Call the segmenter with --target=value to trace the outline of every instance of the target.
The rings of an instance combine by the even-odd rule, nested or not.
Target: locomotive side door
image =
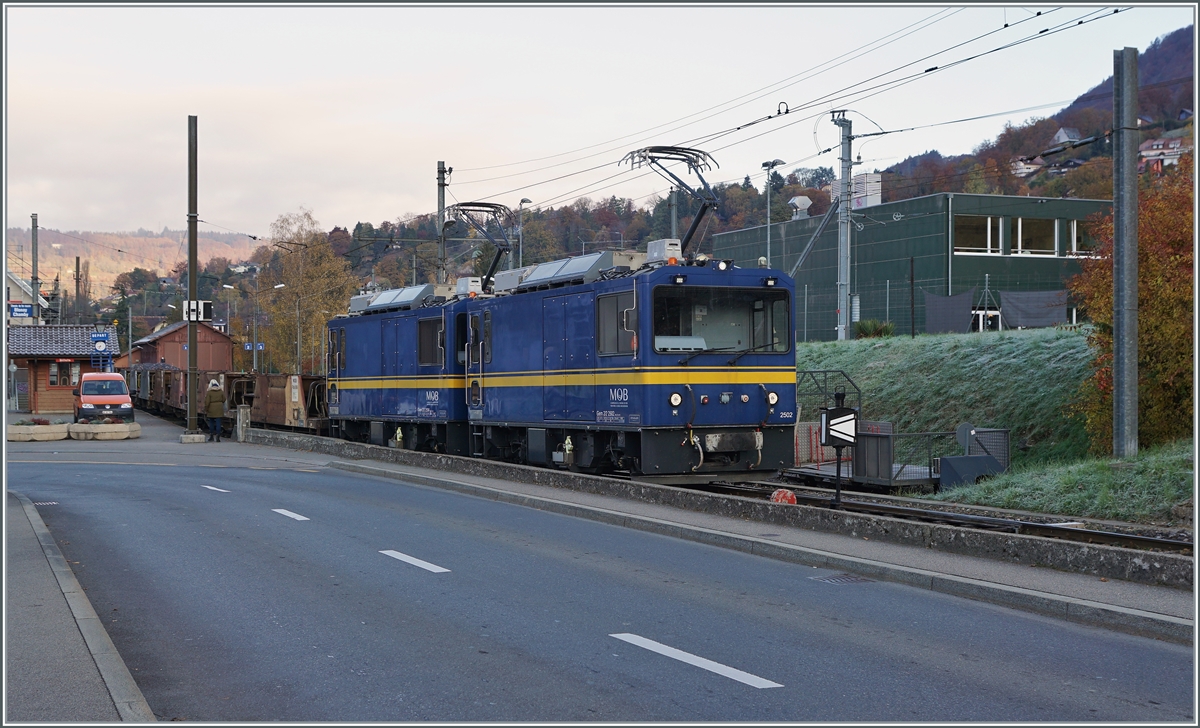
[[[399,412],[399,394],[400,390],[396,388],[396,378],[399,373],[399,330],[400,320],[395,319],[386,319],[382,322],[381,339],[381,355],[380,370],[382,381],[380,409],[382,413],[393,414]]]
[[[483,415],[483,372],[485,341],[484,330],[484,312],[473,312],[468,315],[465,363],[465,394],[469,420],[481,419]],[[490,311],[487,316],[490,324]]]
[[[543,303],[543,359],[544,375],[543,396],[544,418],[549,420],[595,421],[594,364],[595,335],[594,296],[588,293],[547,297]]]
[[[566,296],[544,298],[543,305],[543,396],[544,418],[548,420],[560,420],[566,418],[566,400],[564,366],[564,328]]]

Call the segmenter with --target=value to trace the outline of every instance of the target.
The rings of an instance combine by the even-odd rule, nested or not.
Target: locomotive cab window
[[[480,344],[481,340],[480,319],[479,315],[471,315],[469,323],[470,328],[469,339],[469,364],[474,365],[479,364]]]
[[[596,302],[597,342],[598,354],[605,355],[632,354],[634,349],[633,344],[637,318],[634,292],[629,292],[597,297]]]
[[[656,287],[653,294],[653,321],[654,349],[659,352],[719,350],[733,352],[741,351],[784,352],[790,350],[790,297],[784,289],[742,289],[695,287],[672,285]]]
[[[418,365],[423,366],[439,366],[443,360],[442,345],[442,318],[437,318],[418,320]]]
[[[466,360],[465,353],[468,345],[467,330],[467,314],[461,313],[456,315],[455,324],[455,351],[456,359],[458,364],[464,364]]]

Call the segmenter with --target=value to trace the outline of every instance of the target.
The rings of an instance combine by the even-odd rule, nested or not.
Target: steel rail
[[[967,514],[853,500],[843,498],[838,509],[849,512],[883,516],[1018,534],[1039,536],[1080,542],[1140,549],[1156,549],[1169,552],[1190,552],[1195,547],[1192,542],[1155,537],[1096,530],[1067,525],[1040,523],[1016,519]],[[758,482],[754,483],[715,483],[693,487],[748,497],[768,498],[773,491],[782,486]],[[815,507],[834,508],[832,496],[797,493],[793,491],[799,504]]]

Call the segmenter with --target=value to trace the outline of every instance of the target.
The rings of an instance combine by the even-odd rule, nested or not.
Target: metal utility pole
[[[75,289],[74,314],[75,324],[81,324],[80,315],[81,317],[79,299],[80,299],[81,283],[80,256],[75,256]]]
[[[671,239],[678,239],[678,224],[677,213],[676,188],[672,185],[669,198],[669,205],[671,220]]]
[[[452,168],[447,168],[444,161],[438,161],[437,165],[438,181],[438,215],[437,219],[439,252],[437,278],[437,283],[442,284],[446,283],[447,277],[447,262],[446,239],[444,227],[445,219],[445,198],[446,176],[448,172],[452,172]]]
[[[852,162],[851,157],[851,121],[845,118],[845,111],[834,111],[832,120],[841,130],[841,167],[839,217],[837,299],[838,316],[837,335],[838,340],[848,339],[849,321],[850,237],[850,175]]]
[[[1114,251],[1113,260],[1114,282],[1113,315],[1113,451],[1116,458],[1126,459],[1136,456],[1138,449],[1138,226],[1137,162],[1139,141],[1137,128],[1138,50],[1127,47],[1114,53],[1114,203]]]
[[[763,163],[762,167],[766,172],[766,226],[767,230],[766,251],[767,268],[771,267],[771,212],[770,205],[771,177],[774,167],[784,164],[784,160],[776,159],[775,160]]]
[[[31,282],[34,325],[40,325],[41,321],[40,298],[40,282],[38,276],[38,215],[34,212],[31,216],[32,221],[31,232],[32,256]]]
[[[188,345],[187,434],[199,434],[197,423],[198,369],[197,332],[197,325],[194,312],[198,296],[197,205],[197,175],[198,150],[197,116],[188,116],[188,264],[188,298],[194,310],[188,312]]]

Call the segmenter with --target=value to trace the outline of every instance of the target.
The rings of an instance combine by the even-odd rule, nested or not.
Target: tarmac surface
[[[336,468],[428,487],[435,487],[665,534],[762,555],[916,585],[951,594],[1177,643],[1192,644],[1196,607],[1194,591],[1136,583],[864,539],[860,537],[750,521],[612,496],[367,460],[346,460],[323,454],[226,440],[219,444],[181,444],[179,425],[139,413],[143,436],[135,440],[8,443],[7,461],[52,457],[66,461],[179,463],[194,467],[267,467],[288,464]],[[8,482],[6,505],[6,722],[88,722],[149,721],[156,720],[35,507],[21,492],[21,483]]]

